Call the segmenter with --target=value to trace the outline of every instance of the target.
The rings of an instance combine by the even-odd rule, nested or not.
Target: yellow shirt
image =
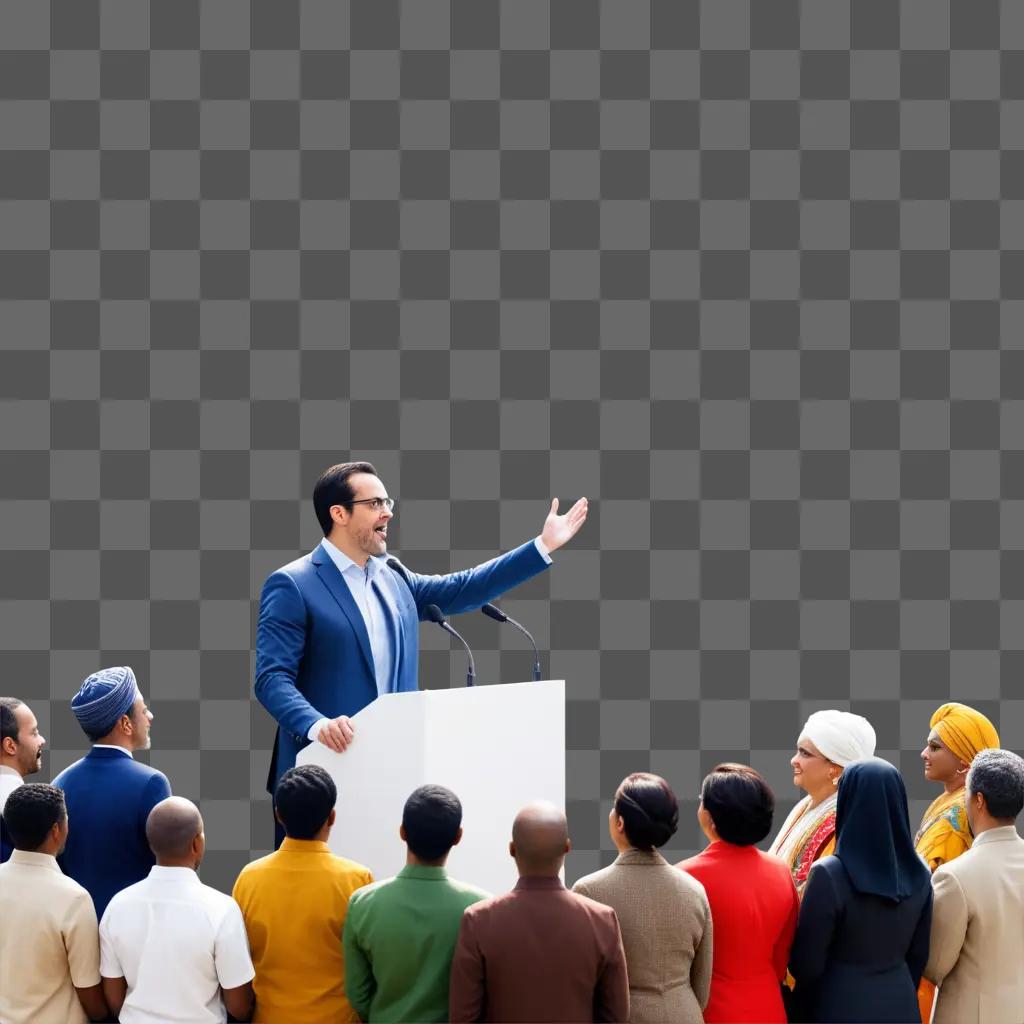
[[[351,892],[374,881],[368,868],[332,854],[326,843],[285,838],[279,850],[244,867],[235,884],[233,894],[243,913],[256,975],[253,983],[256,1000],[255,1020],[265,1024],[345,1024],[358,1020],[345,995],[342,935]]]

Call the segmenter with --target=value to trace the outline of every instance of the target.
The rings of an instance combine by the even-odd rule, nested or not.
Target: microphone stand
[[[466,680],[467,687],[474,686],[476,677],[474,660],[472,652],[468,644],[462,636],[451,626],[438,606],[433,604],[426,606],[425,610],[428,619],[436,624],[460,642],[466,651],[468,658],[468,668]]]
[[[482,605],[480,612],[500,623],[509,623],[526,636],[533,648],[535,656],[533,671],[533,680],[538,682],[541,678],[541,667],[538,647],[531,633],[521,624],[492,603]]]

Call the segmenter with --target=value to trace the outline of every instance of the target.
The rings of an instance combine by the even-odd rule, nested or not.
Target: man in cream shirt
[[[939,987],[932,1024],[1019,1024],[1024,1018],[1024,844],[1015,827],[1015,821],[1024,806],[1024,758],[1002,749],[986,749],[977,754],[967,775],[967,817],[975,839],[971,849],[936,870],[932,878],[934,897],[929,959],[923,974]]]
[[[100,986],[98,929],[92,899],[85,889],[61,872],[56,859],[68,836],[69,825],[62,791],[48,784],[25,784],[15,789],[7,799],[4,816],[15,849],[8,863],[0,865],[0,1020],[5,1024],[79,1024],[106,1019],[108,1009]]]

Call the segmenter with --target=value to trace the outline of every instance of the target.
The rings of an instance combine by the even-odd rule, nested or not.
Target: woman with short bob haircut
[[[676,866],[702,883],[711,908],[715,940],[710,998],[704,1014],[705,1022],[777,1022],[784,1024],[787,1018],[780,990],[798,918],[799,900],[789,869],[779,858],[758,851],[754,844],[766,838],[772,827],[775,799],[767,783],[754,769],[739,763],[721,763],[703,780],[697,817],[710,844],[702,853]]]
[[[618,916],[629,973],[630,1021],[636,1024],[671,1021],[681,1024],[700,1024],[708,996],[711,973],[712,943],[711,913],[702,886],[674,869],[657,851],[676,831],[678,823],[678,802],[668,782],[656,775],[641,772],[629,775],[617,789],[608,822],[610,836],[619,854],[612,865],[577,881],[572,891],[612,907]]]

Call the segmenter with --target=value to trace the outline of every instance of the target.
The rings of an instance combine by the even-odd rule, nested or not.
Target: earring
[[[832,776],[834,777],[830,777],[832,785],[837,788],[838,782],[838,776]]]

